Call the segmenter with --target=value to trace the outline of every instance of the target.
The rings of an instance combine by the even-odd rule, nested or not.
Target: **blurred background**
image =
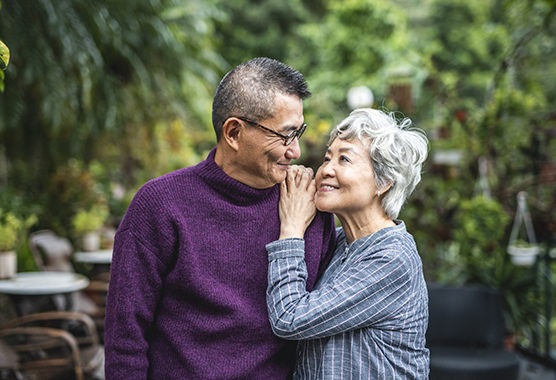
[[[20,221],[16,247],[19,271],[37,270],[27,242],[28,233],[49,228],[82,249],[81,236],[90,229],[103,231],[101,244],[109,249],[110,240],[135,192],[143,183],[164,173],[201,162],[216,142],[211,123],[211,99],[222,76],[234,66],[257,55],[278,59],[304,73],[313,95],[303,106],[308,128],[301,141],[302,157],[298,163],[317,168],[322,160],[329,131],[354,108],[362,106],[383,107],[410,118],[430,138],[430,154],[421,183],[400,214],[418,244],[427,281],[448,284],[482,284],[502,290],[508,337],[519,346],[549,361],[556,362],[555,242],[556,226],[556,0],[160,0],[3,0],[0,12],[0,38],[11,51],[9,66],[0,73],[0,231],[13,217]],[[531,263],[513,262],[509,247],[536,248]],[[90,268],[76,263],[77,270],[86,273]]]

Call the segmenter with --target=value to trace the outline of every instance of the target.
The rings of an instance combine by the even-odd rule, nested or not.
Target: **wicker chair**
[[[427,345],[430,350],[430,380],[513,380],[517,379],[519,367],[519,361],[517,356],[503,348],[504,326],[501,298],[497,291],[480,287],[449,287],[429,285],[429,326],[427,332]]]
[[[28,315],[23,317],[17,318],[0,327],[0,337],[17,355],[16,359],[12,358],[11,366],[15,373],[19,374],[25,378],[40,380],[50,380],[73,379],[79,380],[90,379],[100,380],[104,378],[104,349],[99,343],[97,331],[93,320],[85,314],[80,313],[55,311]]]

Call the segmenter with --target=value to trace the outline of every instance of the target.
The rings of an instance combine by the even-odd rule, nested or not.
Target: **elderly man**
[[[302,100],[310,96],[305,79],[293,68],[268,58],[255,58],[236,67],[223,78],[215,94],[213,105],[213,123],[218,143],[204,161],[195,166],[178,170],[148,182],[136,194],[118,230],[115,243],[106,313],[106,379],[135,379],[286,379],[293,369],[295,344],[275,337],[271,330],[265,300],[268,265],[265,245],[279,238],[280,232],[278,209],[279,185],[285,178],[288,165],[300,156],[299,140],[305,129]],[[319,274],[324,270],[335,245],[334,224],[330,214],[319,213],[306,232],[307,290],[311,290]]]

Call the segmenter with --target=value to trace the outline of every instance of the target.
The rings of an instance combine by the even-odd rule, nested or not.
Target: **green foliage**
[[[0,69],[5,70],[7,67],[9,63],[10,53],[8,48],[0,38]],[[5,87],[4,82],[4,74],[1,70],[0,73],[0,92],[3,92]],[[1,8],[1,1],[0,3],[0,10]]]
[[[467,246],[472,251],[477,250],[482,255],[492,253],[500,243],[505,234],[506,228],[509,222],[509,218],[502,205],[493,199],[481,195],[475,197],[470,200],[463,200],[460,205],[458,214],[456,218],[457,222],[454,237],[456,242],[463,246]]]
[[[94,232],[103,226],[109,215],[109,211],[107,207],[103,206],[92,207],[92,208],[88,210],[82,209],[78,210],[76,214],[72,217],[72,226],[74,231],[76,235],[81,236],[89,232]]]
[[[460,201],[471,197],[474,188],[468,184],[476,182],[478,157],[487,157],[489,172],[488,177],[493,194],[505,210],[515,210],[515,195],[522,190],[527,191],[534,199],[533,218],[540,236],[546,237],[555,220],[553,183],[541,177],[542,167],[551,168],[556,151],[552,131],[556,125],[553,113],[553,106],[556,96],[551,82],[546,80],[556,69],[556,47],[553,36],[555,31],[554,23],[545,23],[554,17],[554,10],[542,2],[434,0],[427,17],[434,21],[423,26],[417,36],[413,41],[429,58],[428,71],[418,103],[416,116],[423,125],[428,125],[431,136],[431,155],[426,172],[409,208],[411,220],[407,224],[417,226],[417,242],[424,246],[425,266],[431,279],[441,276],[441,262],[436,245],[448,244],[453,239],[472,248],[475,243],[466,240],[467,226],[456,220]],[[435,153],[445,149],[457,149],[464,152],[462,162],[449,167],[433,163]],[[503,247],[507,226],[504,234],[491,240]],[[478,267],[489,266],[489,260],[475,261]],[[494,256],[504,254],[502,247]]]
[[[344,118],[349,111],[346,102],[346,94],[352,86],[365,85],[372,88],[378,103],[385,97],[386,78],[390,72],[399,67],[412,67],[414,58],[408,44],[404,14],[389,1],[341,1],[331,0],[326,3],[326,12],[324,16],[311,19],[297,27],[299,41],[291,45],[292,56],[298,57],[296,66],[305,74],[315,95],[307,103],[308,117],[324,118],[336,122]]]
[[[224,58],[229,64],[228,69],[242,62],[258,56],[264,56],[276,59],[294,65],[289,51],[292,45],[299,41],[296,31],[297,26],[303,24],[311,17],[311,13],[300,0],[281,1],[265,0],[258,1],[246,0],[229,1],[225,0],[213,0],[225,16],[216,22],[215,35],[219,49],[222,53]]]
[[[25,233],[32,225],[36,224],[37,220],[36,216],[34,215],[26,219],[19,218],[14,212],[1,210],[0,208],[0,252],[11,251],[17,249]]]
[[[104,198],[109,197],[109,183],[119,183],[127,189],[134,189],[139,181],[145,181],[168,170],[160,167],[174,158],[173,167],[190,165],[193,160],[178,162],[180,155],[171,156],[158,142],[159,129],[165,129],[167,134],[174,133],[172,123],[180,121],[183,144],[205,152],[213,140],[210,129],[210,106],[214,88],[220,77],[224,63],[212,44],[213,22],[222,15],[209,1],[163,0],[123,0],[91,3],[83,0],[59,0],[54,7],[48,0],[5,2],[0,17],[0,36],[10,41],[10,48],[19,54],[13,56],[5,78],[12,83],[0,97],[0,186],[12,188],[43,206],[40,217],[43,228],[52,228],[62,234],[70,228],[70,217],[85,203],[92,189],[98,190],[100,184],[89,182],[90,187],[83,187],[78,177],[64,171],[69,162],[78,162],[84,172],[95,161],[105,168]],[[200,143],[197,133],[204,138]],[[148,167],[155,162],[159,167]]]
[[[81,210],[89,210],[98,208],[103,209],[107,209],[107,190],[97,180],[89,169],[85,168],[82,163],[74,159],[70,159],[66,165],[60,166],[56,173],[52,176],[45,190],[46,195],[43,199],[44,208],[42,214],[43,218],[48,221],[47,227],[53,229],[63,236],[72,237],[72,218]],[[61,205],[65,206],[60,210]]]
[[[145,1],[112,1],[92,4],[81,0],[60,0],[54,8],[49,1],[29,1],[7,2],[0,17],[0,35],[9,38],[12,50],[20,52],[12,60],[13,71],[7,73],[12,84],[0,98],[0,133],[2,142],[14,168],[12,180],[16,186],[28,184],[31,177],[42,188],[53,173],[71,157],[88,162],[103,149],[96,142],[105,135],[125,155],[125,139],[139,130],[149,130],[160,120],[189,116],[193,128],[204,128],[213,87],[219,76],[220,61],[209,40],[211,19],[217,12],[202,1],[165,0],[157,2]]]
[[[493,199],[487,198],[481,195],[468,199],[459,199],[456,208],[452,230],[452,238],[443,243],[438,241],[434,249],[434,256],[436,256],[436,270],[433,280],[443,283],[476,283],[499,288],[497,273],[505,267],[507,260],[505,239],[509,217],[500,203]]]
[[[386,85],[383,80],[393,68],[409,66],[413,68],[418,60],[408,45],[404,13],[390,1],[384,0],[377,1],[361,0],[341,1],[337,0],[309,1],[292,0],[283,2],[242,0],[233,2],[221,0],[215,0],[228,17],[217,24],[216,33],[225,59],[233,66],[255,56],[266,56],[283,61],[302,72],[307,79],[314,96],[305,102],[305,118],[309,126],[303,141],[304,147],[301,163],[312,167],[321,162],[326,135],[334,124],[346,116],[349,109],[346,103],[346,94],[351,86],[366,85],[372,88],[379,103],[383,101]]]
[[[4,71],[7,67],[9,63],[10,57],[10,52],[8,48],[1,39],[0,42],[0,69]]]

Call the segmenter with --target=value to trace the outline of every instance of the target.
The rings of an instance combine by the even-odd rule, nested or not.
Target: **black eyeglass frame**
[[[236,117],[239,119],[254,125],[262,129],[272,133],[278,136],[284,140],[284,145],[289,146],[293,142],[296,137],[300,139],[306,129],[307,124],[303,123],[301,127],[298,129],[291,131],[288,135],[284,135],[249,119],[244,117]]]

